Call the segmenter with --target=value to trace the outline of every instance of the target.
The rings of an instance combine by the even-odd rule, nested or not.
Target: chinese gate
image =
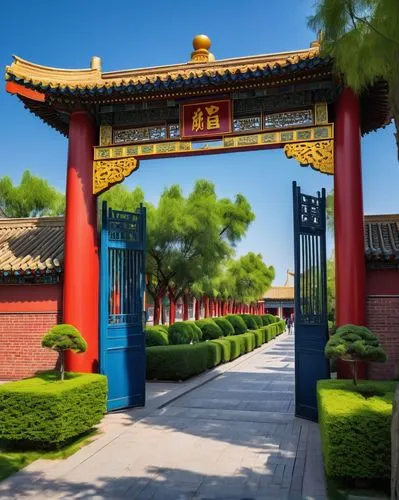
[[[348,323],[365,324],[365,274],[360,150],[360,135],[385,125],[390,117],[387,83],[381,80],[358,96],[344,85],[340,75],[335,74],[332,58],[321,56],[319,41],[312,42],[310,48],[290,52],[217,60],[209,50],[211,44],[208,37],[200,34],[194,38],[194,49],[188,62],[155,68],[103,72],[100,57],[93,57],[89,69],[65,70],[38,65],[16,57],[6,69],[6,91],[17,96],[29,110],[68,138],[69,144],[66,199],[64,289],[64,321],[77,327],[88,342],[88,351],[82,355],[71,355],[67,361],[69,370],[85,372],[96,370],[100,353],[102,367],[113,357],[113,331],[125,329],[127,339],[136,337],[140,322],[138,308],[126,313],[134,316],[133,323],[113,322],[112,315],[123,320],[123,313],[109,313],[107,323],[102,326],[102,343],[99,351],[98,299],[99,279],[97,228],[97,196],[130,175],[146,159],[278,148],[283,149],[287,157],[296,159],[301,166],[310,166],[321,173],[334,174],[337,325]],[[140,250],[129,246],[132,241],[109,241],[109,255]],[[101,261],[101,310],[106,311],[108,296],[103,281],[104,269],[111,263]],[[112,265],[111,285],[120,280],[118,256]],[[80,276],[80,292],[76,293],[76,276]]]
[[[317,421],[317,409],[316,386],[317,380],[330,377],[329,363],[324,354],[324,349],[328,336],[327,307],[326,262],[326,240],[325,189],[315,197],[303,194],[294,181],[293,188],[294,227],[295,287],[295,410],[296,416]]]
[[[108,376],[108,411],[131,406],[143,406],[145,402],[145,344],[143,308],[145,276],[145,258],[146,218],[145,208],[141,207],[134,213],[113,210],[104,202],[102,208],[101,249],[100,258],[101,265],[100,298],[100,372]]]

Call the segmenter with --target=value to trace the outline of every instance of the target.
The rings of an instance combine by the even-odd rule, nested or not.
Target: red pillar
[[[176,301],[174,296],[172,295],[174,294],[169,293],[169,325],[173,325],[175,323],[176,313]]]
[[[337,326],[349,323],[360,325],[365,325],[365,275],[363,210],[362,189],[360,127],[360,115],[358,98],[351,89],[345,88],[342,92],[336,105],[335,132],[335,160],[334,193],[335,247],[336,273],[336,320]],[[338,378],[352,378],[346,362],[340,362],[338,366]],[[359,378],[366,378],[366,367],[363,363],[359,367],[358,374]]]
[[[64,323],[71,324],[77,328],[85,339],[88,345],[87,351],[83,354],[75,354],[70,351],[66,352],[66,369],[70,371],[85,372],[97,372],[99,355],[98,306],[99,271],[97,229],[97,199],[92,193],[93,146],[95,145],[95,127],[90,117],[85,111],[73,112],[70,118],[66,195],[64,285]]]
[[[365,325],[365,271],[363,213],[360,132],[360,119],[358,99],[350,88],[345,88],[341,94],[336,107],[335,138],[335,165],[334,188],[336,283],[336,314],[337,326],[349,323],[360,325]]]

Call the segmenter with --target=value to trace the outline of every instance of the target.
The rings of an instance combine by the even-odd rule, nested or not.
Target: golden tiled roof
[[[40,218],[8,218],[0,219],[0,272],[7,272],[11,274],[18,272],[56,271],[61,269],[64,255],[64,217],[42,217]]]
[[[269,289],[266,293],[263,298],[266,300],[294,300],[294,287],[288,286],[274,286]]]
[[[87,89],[98,87],[106,88],[140,84],[145,84],[169,80],[208,77],[222,75],[228,72],[232,74],[253,71],[262,70],[266,67],[272,69],[300,63],[318,57],[320,50],[319,46],[316,42],[311,48],[302,50],[226,59],[221,60],[195,63],[191,62],[180,64],[105,72],[101,72],[101,63],[99,58],[93,58],[91,68],[85,69],[65,69],[49,67],[36,64],[15,56],[11,65],[6,67],[6,79],[13,78],[35,86],[39,85],[52,88]]]

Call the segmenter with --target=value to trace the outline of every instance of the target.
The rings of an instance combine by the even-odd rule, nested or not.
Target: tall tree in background
[[[261,254],[257,254],[250,252],[236,260],[230,262],[227,271],[234,283],[234,295],[240,303],[247,304],[257,302],[260,296],[264,294],[269,288],[275,277],[275,271],[273,266],[267,266],[263,261]]]
[[[317,0],[315,14],[309,20],[310,27],[323,33],[322,50],[333,56],[337,71],[343,73],[346,83],[358,93],[380,79],[387,80],[389,87],[389,95],[391,108],[396,128],[395,134],[399,156],[399,8],[399,0]]]
[[[190,290],[193,284],[205,276],[211,279],[217,274],[219,263],[232,255],[232,248],[244,235],[249,225],[254,219],[254,215],[249,204],[242,195],[238,195],[234,201],[217,198],[213,184],[204,180],[200,180],[195,183],[193,191],[187,198],[184,197],[179,186],[174,185],[164,191],[157,207],[150,211],[147,227],[147,289],[154,301],[154,322],[159,321],[159,308],[163,295],[168,294],[170,302],[170,320],[174,321],[174,311],[177,300]]]
[[[7,176],[0,178],[0,207],[8,217],[35,217],[60,215],[65,212],[65,196],[53,187],[45,180],[33,175],[27,170],[23,174],[19,185],[14,185],[11,179]]]

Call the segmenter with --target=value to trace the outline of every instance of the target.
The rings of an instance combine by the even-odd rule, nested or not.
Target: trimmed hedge
[[[230,359],[233,360],[237,358],[241,355],[241,339],[237,336],[233,336],[225,337],[226,341],[230,342],[231,352]]]
[[[261,328],[263,326],[263,322],[261,316],[259,315],[253,314],[252,316],[257,325],[257,329]]]
[[[215,317],[217,318],[213,318],[213,320],[219,327],[222,330],[223,336],[234,335],[234,329],[232,325],[226,318],[222,317]]]
[[[258,329],[250,331],[250,333],[253,333],[255,337],[255,341],[256,345],[255,347],[260,347],[265,341],[265,335],[262,329]]]
[[[249,314],[240,314],[239,316],[243,319],[246,326],[248,330],[253,330],[257,329],[258,326],[256,321],[254,319],[253,315]]]
[[[355,478],[390,478],[391,448],[391,432],[392,402],[396,386],[396,381],[388,382],[359,382],[358,387],[364,390],[376,388],[384,392],[384,396],[375,396],[366,398],[354,390],[354,386],[351,380],[323,380],[318,382],[317,389],[320,428],[325,469],[328,477]]]
[[[213,368],[221,363],[222,359],[222,348],[220,344],[212,342],[206,342],[206,345],[208,349],[208,369],[209,369]]]
[[[147,378],[151,380],[185,380],[191,376],[200,374],[207,369],[210,364],[210,357],[213,353],[208,346],[209,342],[187,345],[174,345],[149,347],[146,349],[147,367]]]
[[[222,338],[220,339],[212,340],[208,343],[215,343],[221,346],[221,361],[224,363],[229,362],[231,359],[231,344],[228,339]]]
[[[167,331],[165,328],[159,325],[154,326],[150,326],[145,328],[146,341],[146,345],[149,346],[164,345],[168,345],[169,341]]]
[[[202,336],[203,340],[210,340],[219,338],[223,336],[223,333],[220,327],[211,319],[202,319],[195,322],[196,326],[200,328],[202,332]]]
[[[238,315],[228,315],[224,318],[230,322],[233,327],[235,335],[236,334],[242,334],[246,332],[247,328],[245,323],[243,319]]]
[[[198,342],[199,340],[198,334],[189,322],[177,322],[170,326],[168,331],[169,343],[173,345],[185,344],[189,344],[192,342]]]
[[[270,314],[266,314],[260,316],[262,320],[264,326],[266,326],[268,325],[276,322],[276,319],[274,315]]]
[[[46,448],[56,448],[71,439],[87,431],[100,422],[106,412],[107,390],[107,377],[96,374],[65,373],[65,381],[58,381],[58,373],[48,372],[31,378],[4,384],[0,386],[0,439],[9,444]]]

